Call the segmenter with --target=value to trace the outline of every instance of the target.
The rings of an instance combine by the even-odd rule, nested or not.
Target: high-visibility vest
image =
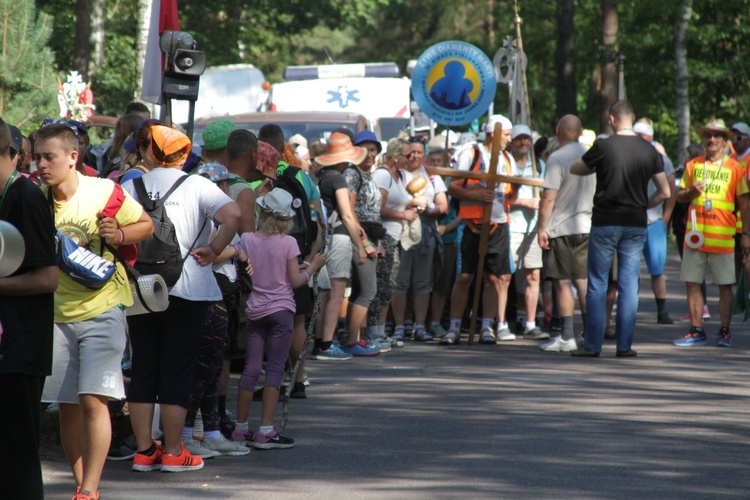
[[[741,161],[738,157],[737,152],[732,152],[731,158],[735,160],[739,163],[743,170],[743,177],[747,180],[747,162],[744,158],[748,158],[747,154]],[[742,234],[742,224],[741,213],[738,206],[735,214],[737,219],[736,224],[736,234]]]
[[[692,199],[690,208],[695,210],[697,227],[693,228],[691,217],[687,218],[686,233],[695,229],[703,234],[705,243],[697,250],[710,253],[729,254],[734,252],[735,243],[734,239],[737,218],[735,214],[735,207],[736,195],[748,194],[748,188],[745,180],[742,166],[732,158],[727,157],[717,162],[709,162],[704,155],[693,160],[686,165],[686,170],[680,182],[680,188],[688,190],[696,181],[707,180],[706,188],[701,195]],[[706,200],[711,200],[711,211],[706,210]],[[685,248],[689,248],[686,241]]]
[[[472,221],[481,222],[483,218],[485,202],[476,200],[460,200],[459,216],[466,221]],[[463,184],[464,189],[471,191],[481,191],[485,189],[484,181],[477,179],[464,179]],[[478,146],[474,145],[472,149],[474,156],[470,170],[472,172],[481,172],[481,152]],[[506,170],[510,170],[510,164],[507,159],[504,152],[500,155],[506,165]],[[509,186],[507,183],[505,193],[509,192]],[[503,208],[507,211],[507,207]]]

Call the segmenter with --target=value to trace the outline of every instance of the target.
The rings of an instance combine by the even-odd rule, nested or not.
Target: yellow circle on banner
[[[479,75],[474,66],[462,59],[452,58],[440,61],[430,70],[427,81],[427,87],[428,91],[431,91],[434,84],[439,80],[446,76],[445,70],[445,66],[449,63],[454,61],[460,63],[463,67],[465,72],[464,73],[463,78],[468,79],[473,85],[472,90],[467,94],[472,104],[476,99],[480,91],[481,83]]]

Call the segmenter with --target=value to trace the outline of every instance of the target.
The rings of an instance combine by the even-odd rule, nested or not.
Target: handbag
[[[367,235],[369,239],[375,241],[379,241],[383,239],[387,234],[386,230],[383,225],[379,222],[373,221],[360,221],[360,225]]]
[[[98,290],[105,286],[116,272],[116,266],[114,262],[109,261],[102,256],[105,244],[101,239],[101,251],[99,255],[87,248],[79,246],[75,241],[62,231],[58,231],[56,235],[56,258],[58,267],[61,271],[75,282],[89,289]],[[115,206],[120,207],[124,199],[124,194],[121,187],[116,184],[104,210]],[[48,200],[54,221],[55,215],[51,187],[48,191]]]

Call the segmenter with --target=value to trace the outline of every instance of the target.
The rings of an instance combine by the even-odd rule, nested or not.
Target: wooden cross
[[[530,179],[521,177],[497,174],[497,168],[501,151],[502,131],[502,125],[497,123],[493,132],[493,136],[490,167],[487,173],[460,171],[452,168],[432,167],[427,169],[428,174],[470,179],[477,179],[485,181],[487,190],[495,191],[496,182],[503,182],[541,187],[544,181],[539,178]],[[475,288],[470,326],[469,345],[473,343],[478,317],[479,300],[482,288],[484,263],[487,252],[490,229],[490,225],[493,202],[484,204],[479,247],[479,261],[475,278]]]

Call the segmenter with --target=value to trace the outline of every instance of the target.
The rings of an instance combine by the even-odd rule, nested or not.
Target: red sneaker
[[[131,469],[134,471],[145,472],[160,470],[162,467],[163,447],[154,441],[154,445],[156,450],[151,456],[139,452],[135,455]]]
[[[162,457],[162,464],[161,468],[162,472],[180,472],[203,469],[204,464],[203,459],[200,457],[192,455],[189,451],[185,449],[184,445],[181,442],[181,453],[176,456],[172,454],[164,453]]]

